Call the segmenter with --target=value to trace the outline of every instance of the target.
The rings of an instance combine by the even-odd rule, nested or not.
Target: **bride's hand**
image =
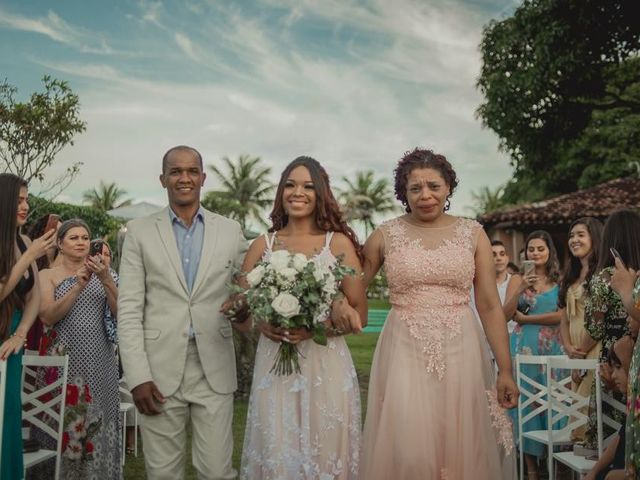
[[[256,325],[256,329],[258,329],[264,336],[273,341],[277,343],[284,341],[284,333],[282,329],[269,324],[269,323],[263,321],[259,321]]]
[[[293,328],[284,330],[284,337],[283,341],[293,344],[296,344],[308,339],[312,338],[312,333],[306,328],[301,327],[299,328]]]
[[[519,391],[515,382],[510,372],[505,372],[503,373],[499,373],[496,383],[497,398],[500,405],[504,408],[513,408],[518,404]]]

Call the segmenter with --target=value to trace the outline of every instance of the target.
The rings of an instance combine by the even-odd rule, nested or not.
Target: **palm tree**
[[[504,186],[500,186],[493,190],[486,186],[484,186],[479,191],[475,191],[471,193],[474,204],[472,207],[467,207],[477,217],[482,215],[499,209],[506,206],[506,202],[503,198]]]
[[[370,230],[376,228],[373,220],[374,214],[381,214],[394,211],[396,208],[390,188],[389,182],[386,178],[376,179],[374,177],[375,173],[371,170],[365,171],[357,171],[354,182],[346,177],[342,177],[343,182],[347,185],[346,189],[342,190],[339,196],[344,208],[347,220],[357,220],[363,222],[365,229],[365,235],[368,236]]]
[[[215,174],[222,185],[222,189],[207,193],[203,202],[207,206],[210,202],[214,210],[216,205],[223,206],[227,209],[226,214],[238,220],[244,230],[249,219],[255,219],[262,225],[267,225],[262,217],[263,209],[269,206],[273,200],[271,194],[276,186],[268,178],[271,172],[271,168],[261,166],[261,158],[247,155],[240,155],[235,163],[227,157],[222,158],[228,174],[224,174],[222,170],[214,165],[209,165],[210,170]]]
[[[123,196],[127,194],[126,190],[119,188],[115,182],[106,185],[102,180],[99,187],[83,192],[83,201],[89,204],[94,208],[104,211],[112,210],[112,209],[130,205],[133,201],[130,199],[119,201]]]

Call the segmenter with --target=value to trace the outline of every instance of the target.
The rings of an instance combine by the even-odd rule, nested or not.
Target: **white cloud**
[[[206,163],[218,162],[221,156],[259,155],[273,168],[273,179],[289,161],[301,154],[313,155],[325,165],[335,181],[360,169],[371,169],[390,179],[395,163],[405,151],[421,145],[448,155],[462,180],[453,202],[453,212],[466,213],[464,207],[470,204],[470,192],[484,185],[493,187],[507,179],[511,171],[505,156],[497,152],[497,139],[472,116],[481,98],[474,85],[480,62],[477,47],[483,20],[478,13],[450,2],[374,1],[366,5],[345,0],[310,1],[264,0],[264,4],[280,7],[280,21],[258,15],[252,16],[233,7],[217,6],[216,17],[203,15],[204,6],[191,4],[188,12],[205,17],[188,25],[165,12],[162,3],[140,2],[142,21],[161,27],[155,30],[155,50],[147,51],[147,60],[156,56],[179,71],[198,63],[200,76],[197,82],[163,79],[153,63],[136,65],[71,61],[54,63],[39,61],[49,69],[86,80],[78,90],[88,130],[60,154],[61,165],[84,160],[83,172],[67,193],[79,199],[81,192],[96,185],[103,176],[129,191],[132,197],[164,204],[165,194],[158,184],[159,162],[164,151],[175,144],[190,144],[202,151]],[[318,39],[301,36],[295,29],[304,21],[333,27],[338,34]],[[310,49],[314,42],[336,41],[336,51]],[[212,176],[205,185],[206,189],[216,188]],[[368,35],[376,41],[361,40]]]

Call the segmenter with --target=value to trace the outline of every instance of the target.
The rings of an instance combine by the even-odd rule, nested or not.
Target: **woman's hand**
[[[81,289],[84,289],[89,282],[91,278],[92,273],[85,264],[84,266],[79,269],[76,273],[77,283]]]
[[[85,265],[89,273],[94,273],[103,284],[110,279],[109,269],[107,265],[102,261],[101,255],[96,255],[87,257],[85,261]]]
[[[256,327],[264,336],[273,341],[277,343],[284,341],[284,330],[280,328],[263,321],[257,321]]]
[[[331,313],[331,322],[333,326],[333,332],[337,334],[358,333],[362,331],[362,324],[359,313],[348,302],[345,297],[342,297],[333,301]]]
[[[513,317],[513,320],[517,322],[518,324],[523,325],[527,323],[527,315],[522,313],[518,310],[517,309]]]
[[[571,344],[567,344],[569,345],[564,345],[564,348],[565,352],[569,358],[574,359],[583,359],[586,357],[586,353],[581,350],[577,347],[576,347]]]
[[[534,288],[534,286],[538,281],[538,277],[534,271],[528,274],[521,277],[521,282],[519,288],[519,293],[521,294],[529,288]]]
[[[497,399],[501,407],[506,408],[513,408],[518,404],[519,391],[511,373],[512,372],[499,372],[496,382]]]
[[[13,354],[17,354],[23,348],[26,341],[26,337],[16,334],[11,336],[0,345],[0,357],[1,361],[6,361],[9,356]]]
[[[283,331],[284,337],[283,341],[293,344],[296,344],[308,339],[312,338],[312,334],[310,330],[302,327],[296,328],[286,329]]]
[[[610,282],[611,287],[618,295],[622,296],[630,294],[638,277],[638,272],[630,268],[626,268],[618,258],[615,258],[615,268],[613,274],[611,275]]]
[[[56,229],[52,229],[43,234],[43,235],[32,241],[30,245],[25,253],[31,256],[32,262],[47,254],[48,251],[56,245]]]

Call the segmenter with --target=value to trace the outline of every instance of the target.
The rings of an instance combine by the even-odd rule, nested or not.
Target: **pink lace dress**
[[[280,376],[270,373],[279,345],[261,334],[256,353],[253,381],[250,396],[241,463],[240,479],[249,480],[356,480],[358,475],[361,432],[360,395],[356,373],[348,347],[343,336],[329,338],[327,346],[322,346],[309,339],[298,344],[301,373],[287,376]],[[332,231],[326,234],[325,247],[312,259],[318,264],[332,265],[336,260],[329,247]],[[269,257],[276,235],[267,238],[267,247],[263,257]]]
[[[360,472],[362,480],[468,479],[489,480],[516,478],[511,424],[503,409],[498,405],[494,388],[494,372],[487,354],[483,332],[469,306],[470,292],[475,270],[474,255],[477,237],[481,227],[475,221],[459,218],[451,225],[441,228],[428,228],[413,226],[400,217],[384,223],[380,228],[385,240],[385,264],[392,307],[375,351],[371,373]]]

